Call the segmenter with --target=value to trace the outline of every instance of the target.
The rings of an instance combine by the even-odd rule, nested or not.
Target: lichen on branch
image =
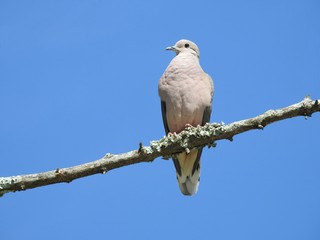
[[[6,193],[25,190],[52,184],[64,182],[69,183],[76,179],[99,173],[104,174],[113,169],[137,163],[146,162],[150,162],[159,157],[168,158],[174,154],[185,151],[187,152],[196,147],[205,146],[215,146],[215,141],[225,139],[232,140],[235,135],[254,129],[261,129],[274,122],[298,116],[311,117],[312,114],[320,111],[320,105],[319,100],[313,101],[307,96],[303,101],[278,110],[270,110],[258,116],[228,124],[220,123],[212,123],[197,127],[187,126],[185,130],[178,134],[173,133],[159,140],[151,141],[150,146],[144,146],[140,143],[136,150],[116,155],[108,153],[103,157],[97,160],[80,165],[66,168],[61,168],[46,172],[33,174],[4,177],[0,177],[0,197]]]

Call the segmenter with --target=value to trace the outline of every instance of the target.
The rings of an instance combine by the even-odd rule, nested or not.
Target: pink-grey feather
[[[178,133],[185,129],[188,124],[194,126],[203,125],[210,121],[213,92],[213,82],[210,76],[204,72],[200,65],[199,60],[200,53],[196,44],[188,40],[180,40],[172,47],[166,49],[175,51],[176,55],[170,63],[160,79],[158,87],[159,93],[161,100],[161,106],[164,125],[166,133]],[[181,153],[173,157],[174,164],[176,169],[179,186],[182,193],[186,195],[193,195],[197,192],[200,178],[200,160],[202,148],[193,149],[188,153]]]

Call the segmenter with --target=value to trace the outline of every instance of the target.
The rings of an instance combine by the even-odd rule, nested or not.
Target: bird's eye
[[[190,45],[187,43],[185,44],[185,48],[189,48]]]

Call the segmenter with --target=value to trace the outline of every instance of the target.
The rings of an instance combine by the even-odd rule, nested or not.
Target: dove
[[[214,90],[212,77],[205,73],[200,65],[199,59],[200,55],[199,49],[196,44],[188,40],[182,39],[173,46],[165,49],[174,51],[176,55],[172,60],[161,77],[158,84],[158,91],[161,101],[162,118],[166,134],[172,134],[181,132],[190,125],[195,127],[199,125],[203,126],[210,121],[213,94]],[[202,152],[202,147],[191,149],[190,152],[182,152],[172,157],[175,168],[178,183],[181,193],[185,195],[193,195],[197,193],[200,179],[200,159]]]

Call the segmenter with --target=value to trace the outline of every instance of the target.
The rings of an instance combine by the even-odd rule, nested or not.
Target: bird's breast
[[[169,130],[172,132],[179,132],[183,130],[187,124],[195,126],[200,125],[202,122],[203,113],[206,106],[210,105],[211,99],[211,88],[210,84],[207,80],[206,75],[202,69],[197,58],[193,57],[193,58],[177,55],[171,62],[159,82],[159,94],[161,98],[166,104],[166,114]]]

